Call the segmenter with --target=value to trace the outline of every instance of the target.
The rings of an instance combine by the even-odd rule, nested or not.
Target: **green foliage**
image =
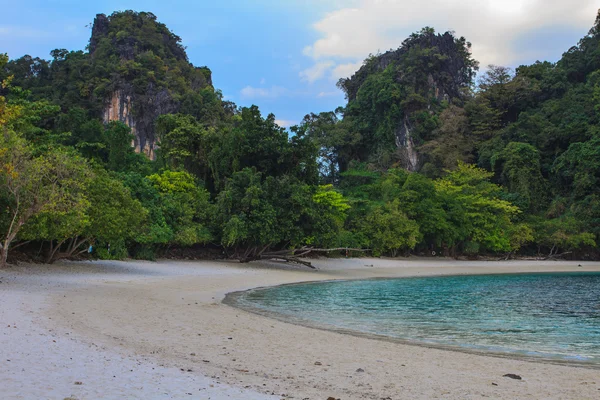
[[[84,234],[92,240],[104,243],[118,243],[122,241],[134,240],[140,234],[147,217],[148,212],[142,206],[140,202],[132,197],[130,191],[120,180],[113,178],[106,172],[100,170],[95,172],[95,176],[86,189],[86,196],[92,205],[88,212],[90,223]]]
[[[337,183],[340,177],[340,173],[347,170],[349,161],[356,156],[355,151],[357,146],[361,140],[361,136],[357,131],[353,130],[351,124],[346,120],[340,119],[338,115],[343,111],[339,109],[334,112],[326,112],[318,114],[311,113],[305,117],[299,126],[295,126],[291,128],[296,137],[308,137],[313,144],[317,147],[318,151],[317,161],[322,180],[328,183]]]
[[[159,195],[158,206],[169,230],[167,242],[185,246],[208,242],[212,238],[207,226],[207,221],[211,211],[208,192],[197,185],[194,177],[186,172],[167,171],[147,177]]]
[[[571,217],[563,217],[547,220],[537,219],[533,225],[535,240],[539,245],[550,248],[550,255],[565,251],[571,251],[584,246],[596,246],[594,234],[582,230],[582,223]]]
[[[265,177],[259,172],[247,168],[234,174],[217,198],[217,224],[222,227],[221,244],[237,252],[240,248],[247,249],[254,255],[272,247],[278,247],[286,244],[293,248],[305,245],[321,246],[334,245],[343,226],[347,211],[350,207],[342,195],[334,190],[330,185],[314,187],[305,184],[290,176],[278,177]]]
[[[542,210],[545,204],[545,182],[541,172],[540,158],[539,153],[534,147],[526,143],[511,142],[498,154],[492,165],[496,170],[498,164],[502,165],[500,178],[502,183],[506,190],[516,195],[512,202],[518,205],[524,210],[529,210],[535,213]]]
[[[373,254],[378,256],[384,253],[391,253],[392,257],[395,257],[399,251],[413,249],[420,239],[419,225],[415,221],[411,220],[400,210],[399,201],[395,201],[375,208],[366,216],[364,230],[366,235],[369,240]]]
[[[600,194],[600,129],[591,139],[585,142],[574,143],[570,145],[568,149],[557,158],[554,164],[553,171],[565,193],[569,193],[576,198],[581,198],[591,194]]]
[[[159,117],[157,121],[157,129],[160,140],[160,145],[159,156],[161,160],[167,167],[176,169],[183,168],[195,172],[195,174],[205,180],[209,177],[210,171],[208,163],[208,157],[211,147],[211,143],[214,136],[212,129],[208,129],[203,126],[191,115],[177,114],[178,115],[166,114]]]
[[[218,197],[217,204],[219,215],[218,221],[223,224],[222,244],[227,247],[234,247],[243,244],[250,246],[262,246],[280,242],[282,239],[277,228],[277,211],[267,199],[267,194],[263,185],[261,173],[249,169],[245,169],[234,174]]]
[[[275,116],[271,114],[263,118],[257,106],[241,109],[241,114],[235,117],[233,121],[233,126],[212,138],[213,146],[208,157],[209,162],[216,188],[222,188],[226,181],[236,173],[246,168],[253,168],[267,176],[280,177],[286,175],[291,175],[309,183],[316,183],[318,176],[316,157],[317,150],[307,137],[300,133],[295,136],[290,140],[284,128],[279,127],[275,122]]]
[[[126,170],[130,159],[131,159],[134,153],[131,144],[133,140],[133,136],[129,127],[120,122],[111,121],[108,125],[105,134],[107,140],[108,154],[108,160],[107,167],[111,170],[120,172]]]
[[[213,87],[210,68],[191,66],[180,39],[151,13],[127,11],[97,16],[87,51],[53,50],[49,61],[27,56],[11,61],[0,53],[0,264],[16,242],[41,241],[49,262],[82,253],[93,242],[95,258],[154,258],[167,248],[219,244],[229,255],[244,260],[260,259],[265,252],[308,247],[370,247],[376,256],[436,251],[455,256],[521,252],[556,255],[561,252],[579,251],[598,255],[600,228],[600,17],[590,32],[556,63],[540,62],[514,69],[490,65],[474,83],[478,63],[471,58],[469,42],[450,33],[438,34],[430,27],[411,35],[397,50],[370,56],[352,77],[338,82],[349,102],[335,111],[310,114],[289,132],[277,125],[274,115],[263,116],[257,106],[242,108],[223,100],[222,93]],[[129,114],[108,124],[107,102],[116,103]],[[155,161],[133,151],[137,151],[157,154]]]
[[[438,177],[442,175],[445,170],[453,169],[456,165],[458,161],[469,163],[474,162],[474,157],[473,153],[475,141],[470,134],[469,119],[465,110],[454,105],[450,105],[440,113],[437,126],[432,127],[431,132],[428,136],[429,140],[420,147],[420,151],[424,159],[424,164],[421,171],[429,177]]]
[[[344,243],[340,236],[349,211],[351,207],[347,199],[341,193],[337,192],[331,184],[325,185],[318,186],[312,197],[312,201],[306,205],[307,210],[305,211],[308,216],[306,223],[304,244],[309,245],[316,245],[320,247],[338,246]]]
[[[497,185],[490,183],[489,179],[493,174],[471,165],[459,163],[458,168],[450,173],[445,177],[435,182],[436,189],[446,210],[452,229],[445,236],[445,242],[452,247],[466,243],[476,243],[482,248],[496,252],[505,252],[511,250],[509,231],[511,227],[511,219],[521,211],[509,202],[499,198],[500,189]]]
[[[67,150],[59,148],[50,149],[42,155],[36,156],[28,146],[26,141],[13,132],[5,130],[0,136],[0,202],[7,207],[0,213],[1,251],[0,265],[4,265],[10,247],[15,239],[64,239],[82,229],[87,223],[83,213],[88,205],[83,190],[89,175],[89,170],[86,162]]]

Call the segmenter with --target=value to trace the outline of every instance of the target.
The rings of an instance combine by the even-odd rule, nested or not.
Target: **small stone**
[[[493,386],[497,386],[499,385],[493,382],[492,383]]]
[[[514,374],[506,374],[502,376],[505,377],[517,380],[522,380],[522,377],[518,375]]]
[[[317,361],[314,363],[314,365],[319,366],[323,365],[322,364],[321,362]]]
[[[196,353],[190,353],[190,356],[196,356]]]
[[[365,372],[364,369],[360,368],[359,368],[355,371],[359,373]]]
[[[77,385],[81,385],[84,384],[80,381],[75,381],[74,384]]]

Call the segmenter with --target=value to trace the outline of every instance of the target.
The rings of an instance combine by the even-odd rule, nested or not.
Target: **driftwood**
[[[552,259],[559,258],[565,255],[572,254],[572,251],[568,251],[570,252],[566,252],[558,254],[552,254],[543,259],[545,260],[549,260]]]
[[[316,269],[311,262],[300,259],[313,253],[328,253],[338,251],[346,251],[365,252],[370,250],[368,249],[350,248],[318,248],[304,247],[296,249],[289,249],[274,251],[267,251],[269,246],[266,246],[260,249],[256,247],[245,249],[244,254],[236,258],[242,263],[260,260],[278,260],[286,262],[295,263],[303,265],[313,269]]]

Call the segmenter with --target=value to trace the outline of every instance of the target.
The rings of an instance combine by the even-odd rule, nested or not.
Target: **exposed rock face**
[[[444,56],[444,60],[430,67],[430,71],[423,71],[422,65],[419,72],[428,72],[427,84],[429,88],[419,87],[414,88],[419,91],[423,89],[430,89],[435,93],[435,97],[439,99],[445,98],[456,98],[461,96],[461,88],[468,86],[475,73],[470,70],[470,66],[465,64],[465,54],[461,52],[461,43],[457,43],[457,39],[449,32],[442,34],[428,34],[406,40],[400,48],[377,55],[367,62],[350,78],[340,80],[339,84],[346,93],[348,101],[354,101],[361,86],[370,74],[383,71],[393,63],[400,67],[406,63],[410,50],[414,48],[434,48]],[[409,77],[410,73],[400,68],[397,79],[402,80]],[[465,39],[461,38],[459,42]]]
[[[107,16],[103,14],[97,14],[94,20],[92,31],[92,35],[89,44],[89,51],[92,55],[94,53],[97,47],[99,39],[107,35],[109,30],[109,20]]]
[[[180,106],[174,97],[181,98],[184,91],[196,91],[212,84],[210,71],[207,67],[195,68],[189,63],[184,47],[179,43],[181,39],[156,20],[152,13],[138,13],[127,11],[108,17],[101,13],[95,17],[89,49],[93,62],[101,63],[107,74],[101,78],[110,83],[105,86],[102,116],[104,122],[120,121],[130,127],[134,138],[132,145],[137,153],[142,153],[154,160],[158,140],[155,131],[155,122],[159,115],[178,112]],[[106,69],[107,60],[115,60],[115,55],[119,65]],[[173,75],[167,77],[168,72]]]
[[[105,105],[103,115],[103,122],[106,123],[113,121],[119,121],[124,123],[131,128],[131,131],[135,138],[132,142],[132,147],[134,147],[136,152],[141,152],[141,146],[136,130],[136,126],[131,109],[132,107],[132,98],[130,94],[125,94],[120,90],[116,90],[108,100]]]
[[[409,37],[400,48],[369,58],[361,68],[350,78],[340,80],[337,85],[345,91],[349,104],[357,100],[361,88],[371,75],[382,73],[389,67],[394,68],[394,80],[406,94],[394,106],[402,111],[395,116],[393,134],[399,160],[405,169],[415,171],[419,169],[421,161],[417,150],[420,138],[414,135],[419,125],[417,114],[425,111],[432,115],[439,111],[439,104],[444,101],[452,102],[462,97],[464,89],[471,84],[478,64],[470,58],[469,49],[470,45],[462,38],[457,39],[452,33],[436,34],[430,28],[425,28],[422,32]],[[410,96],[417,100],[412,101]]]
[[[157,117],[163,114],[171,113],[176,111],[175,105],[167,90],[161,90],[156,92],[151,91],[147,97],[145,102],[135,102],[136,97],[128,84],[123,84],[122,87],[114,91],[110,97],[106,101],[103,114],[103,120],[106,124],[111,121],[120,121],[129,126],[134,137],[132,144],[136,152],[144,154],[151,159],[155,159],[156,155],[155,151],[158,145],[154,123]],[[133,110],[134,105],[139,108],[134,116]]]
[[[406,116],[396,130],[395,135],[396,145],[404,168],[410,171],[416,171],[419,167],[419,156],[415,146],[414,139],[411,133],[412,126],[409,118]]]

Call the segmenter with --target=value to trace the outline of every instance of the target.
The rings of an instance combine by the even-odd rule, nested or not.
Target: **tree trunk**
[[[54,240],[50,240],[50,247],[48,255],[45,262],[47,264],[51,264],[58,259],[55,256],[66,240],[65,240],[58,242],[56,246],[54,248],[53,241]]]
[[[7,266],[7,260],[9,249],[10,246],[16,236],[16,232],[13,232],[8,235],[0,247],[0,268],[3,268]]]
[[[8,249],[3,246],[0,249],[0,268],[5,268],[7,265],[7,263]]]

